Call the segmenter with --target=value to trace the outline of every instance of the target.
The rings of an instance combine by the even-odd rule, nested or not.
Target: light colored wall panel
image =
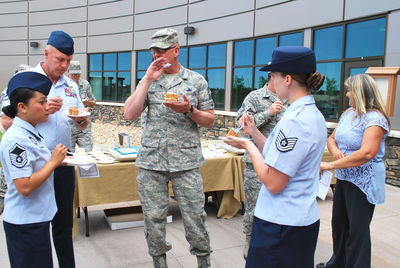
[[[89,37],[88,40],[88,53],[99,52],[123,51],[127,51],[132,50],[132,33],[123,33],[125,34],[120,34],[100,36]]]
[[[34,1],[30,1],[29,7],[30,11],[40,11],[44,10],[61,9],[66,9],[75,7],[79,7],[86,6],[86,0],[72,0],[64,1],[44,0],[36,0]]]
[[[106,34],[118,32],[124,32],[133,31],[133,16],[127,16],[129,17],[124,17],[112,19],[108,19],[92,21],[88,23],[88,36],[93,35]]]
[[[56,23],[64,23],[84,21],[86,20],[86,7],[81,7],[83,8],[65,9],[57,10],[31,13],[29,18],[30,22],[30,25],[44,25]]]
[[[0,40],[10,40],[27,39],[27,27],[15,27],[11,28],[0,28]]]
[[[330,1],[332,0],[303,0],[301,1],[294,1],[283,4],[270,7],[263,9],[256,10],[255,36],[275,33],[310,27],[323,24],[341,21],[342,17],[342,0]]]
[[[30,55],[28,59],[28,64],[34,67],[40,62],[44,61],[44,58],[43,54],[39,54],[37,55]]]
[[[281,3],[288,2],[287,0],[255,0],[256,2],[256,8],[268,7],[269,6],[276,5]],[[296,0],[291,0],[294,1]]]
[[[106,18],[112,18],[117,16],[132,15],[133,13],[133,0],[125,0],[123,1],[113,2],[100,5],[89,6],[88,9],[88,19],[90,20]]]
[[[12,13],[23,12],[27,12],[27,2],[11,2],[13,3],[8,2],[6,3],[0,3],[0,12],[3,13]]]
[[[241,12],[253,10],[254,9],[254,5],[253,1],[233,0],[209,0],[207,1],[199,2],[195,4],[190,5],[189,12],[189,23],[208,19],[216,18],[233,14]]]
[[[89,0],[88,3],[90,5],[101,4],[106,3],[113,2],[116,0]]]
[[[400,0],[387,0],[383,1],[369,0],[345,0],[345,20],[350,19],[377,14],[400,8]]]
[[[27,41],[1,41],[0,44],[0,54],[3,55],[8,55],[6,54],[13,55],[22,55],[27,54]]]
[[[386,49],[385,62],[385,66],[390,67],[400,67],[400,26],[399,28],[400,22],[400,11],[394,11],[389,14],[388,18],[387,37]],[[400,130],[400,80],[398,76],[396,99],[395,104],[394,116],[391,119],[392,129]]]
[[[152,35],[158,30],[150,30],[146,31],[134,32],[134,50],[147,50],[151,44],[151,39]],[[186,46],[186,37],[184,34],[184,29],[183,31],[184,26],[180,26],[176,27],[172,27],[178,32],[178,37],[180,45],[182,46]]]
[[[214,20],[191,24],[191,26],[195,27],[195,34],[188,37],[188,41],[189,45],[200,44],[205,43],[214,42],[237,39],[252,37],[253,29],[253,12],[247,12],[249,13],[244,13],[233,16],[226,17]]]
[[[74,23],[66,24],[52,25],[38,26],[34,26],[30,27],[30,39],[48,39],[49,36],[52,31],[64,31],[73,37],[76,36],[86,36],[86,22],[83,22],[79,23]]]
[[[163,28],[168,27],[171,25],[175,25],[186,24],[187,18],[187,11],[186,6],[179,7],[163,10],[156,12],[147,13],[138,15],[135,15],[135,20],[134,24],[135,26],[135,30],[142,30],[158,28]]]
[[[187,0],[167,0],[169,1],[161,0],[150,0],[152,1],[146,0],[136,0],[135,3],[135,13],[147,12],[155,10],[163,9],[168,8],[175,7],[175,6],[187,4]]]
[[[27,56],[0,56],[0,92],[2,92],[7,86],[9,80],[15,72],[16,68],[17,69],[18,65],[24,63],[25,65],[28,61]]]
[[[1,14],[0,17],[0,23],[1,27],[24,26],[28,25],[27,24],[28,18],[27,14]]]
[[[75,37],[74,40],[74,49],[75,53],[86,53],[86,37]]]

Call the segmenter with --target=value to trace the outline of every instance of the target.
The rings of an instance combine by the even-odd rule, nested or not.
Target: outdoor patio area
[[[136,267],[152,267],[152,261],[147,252],[147,248],[142,227],[111,231],[104,218],[103,208],[131,205],[135,203],[121,203],[104,206],[95,206],[89,207],[90,237],[85,236],[84,218],[79,218],[79,233],[75,240],[75,254],[77,267],[84,268],[113,268]],[[400,267],[400,188],[386,185],[386,200],[385,205],[377,206],[371,226],[372,240],[372,268],[391,268]],[[244,267],[245,263],[243,255],[244,236],[242,232],[242,218],[240,214],[229,220],[216,218],[216,208],[214,203],[207,203],[206,210],[208,214],[207,222],[210,234],[213,251],[211,258],[213,267],[229,268]],[[167,240],[172,243],[173,248],[167,255],[169,267],[197,267],[196,258],[190,255],[184,233],[182,222],[177,204],[171,199],[170,213],[173,217],[173,222],[167,225]],[[332,201],[332,195],[330,191],[326,201],[318,200],[321,212],[321,225],[315,259],[316,264],[326,260],[330,257],[332,250],[331,229],[330,225]],[[9,266],[3,227],[1,224],[0,231],[0,267],[4,268]],[[55,267],[58,267],[54,252],[54,259]]]

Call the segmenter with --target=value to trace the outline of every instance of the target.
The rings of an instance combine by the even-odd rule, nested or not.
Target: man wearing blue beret
[[[62,112],[73,106],[80,109],[84,107],[79,94],[79,90],[77,84],[71,79],[64,75],[68,68],[74,52],[74,42],[70,35],[62,31],[53,31],[49,37],[47,45],[44,51],[44,61],[39,63],[37,66],[29,70],[40,73],[47,76],[53,84],[48,95],[48,104],[47,108],[50,114],[47,122],[38,124],[37,129],[43,135],[45,146],[52,152],[59,143],[71,149],[71,128],[74,124],[78,129],[82,130],[86,128],[89,122],[88,118],[71,119]],[[60,268],[71,268],[75,267],[74,253],[72,238],[73,212],[73,203],[75,183],[74,168],[69,166],[60,166],[55,169],[54,174],[54,185],[56,201],[58,210],[52,221],[52,233],[54,246],[56,251],[59,265]]]

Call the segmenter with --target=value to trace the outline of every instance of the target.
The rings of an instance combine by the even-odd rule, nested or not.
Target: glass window
[[[264,64],[264,65],[268,64],[271,60],[273,50],[276,48],[277,44],[277,37],[268,37],[270,38],[265,38],[257,39],[256,42],[256,65]]]
[[[189,68],[205,68],[206,66],[206,46],[198,46],[196,47],[190,47],[189,50]]]
[[[351,68],[350,71],[350,76],[352,76],[358,74],[362,74],[366,72],[368,68]]]
[[[235,68],[233,74],[233,82],[231,98],[231,108],[233,111],[237,111],[240,107],[244,99],[252,90],[252,69],[254,68]]]
[[[386,17],[377,19],[348,24],[347,28],[346,39],[346,57],[349,58],[359,57],[374,56],[384,55],[385,36],[386,30]]]
[[[208,46],[208,67],[225,67],[226,63],[226,45],[225,43],[223,44],[212,45]]]
[[[150,51],[141,51],[137,52],[137,69],[140,70],[147,70],[148,66],[151,64],[152,60],[152,56]]]
[[[116,62],[116,53],[107,53],[109,54],[104,54],[104,68],[102,69],[109,71],[115,70],[117,69]]]
[[[260,68],[256,68],[255,72],[254,76],[255,75],[253,88],[256,89],[262,88],[268,81],[267,78],[268,73],[267,72],[259,71]]]
[[[279,46],[302,46],[303,44],[303,33],[301,32],[297,32],[299,33],[295,33],[283,35],[282,34],[279,38]]]
[[[101,71],[102,69],[102,54],[93,54],[89,55],[89,62],[90,62],[89,66],[89,70],[92,71]]]
[[[224,109],[225,95],[225,69],[209,69],[208,72],[208,79],[209,87],[211,91],[213,99],[215,104],[215,108],[220,110]]]
[[[187,65],[188,57],[187,58],[188,52],[188,48],[182,48],[181,46],[178,58],[181,65],[185,67],[189,66]]]
[[[89,55],[89,81],[92,87],[95,98],[99,101],[124,102],[130,94],[131,82],[131,52],[122,52],[116,53],[93,54]],[[105,65],[102,65],[103,61]]]
[[[343,30],[343,26],[330,27],[329,28],[319,29],[314,31],[314,51],[316,56],[316,60],[321,60],[340,59],[342,58]]]
[[[317,64],[317,71],[325,75],[325,80],[322,86],[314,95],[315,100],[318,107],[326,119],[337,119],[339,116],[340,87],[341,83],[341,62],[332,62],[328,63],[321,63]]]
[[[248,41],[243,41],[235,42],[234,51],[234,64],[235,66],[248,65],[252,65],[253,63],[253,46],[254,40],[246,40]]]

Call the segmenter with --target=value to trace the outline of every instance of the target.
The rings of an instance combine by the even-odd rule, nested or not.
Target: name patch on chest
[[[20,168],[24,167],[27,163],[28,162],[26,150],[21,146],[16,143],[9,151],[10,160],[11,164],[18,168]]]
[[[280,152],[287,152],[293,150],[298,139],[297,137],[289,137],[287,138],[282,131],[279,131],[278,135],[275,141],[276,147]]]

